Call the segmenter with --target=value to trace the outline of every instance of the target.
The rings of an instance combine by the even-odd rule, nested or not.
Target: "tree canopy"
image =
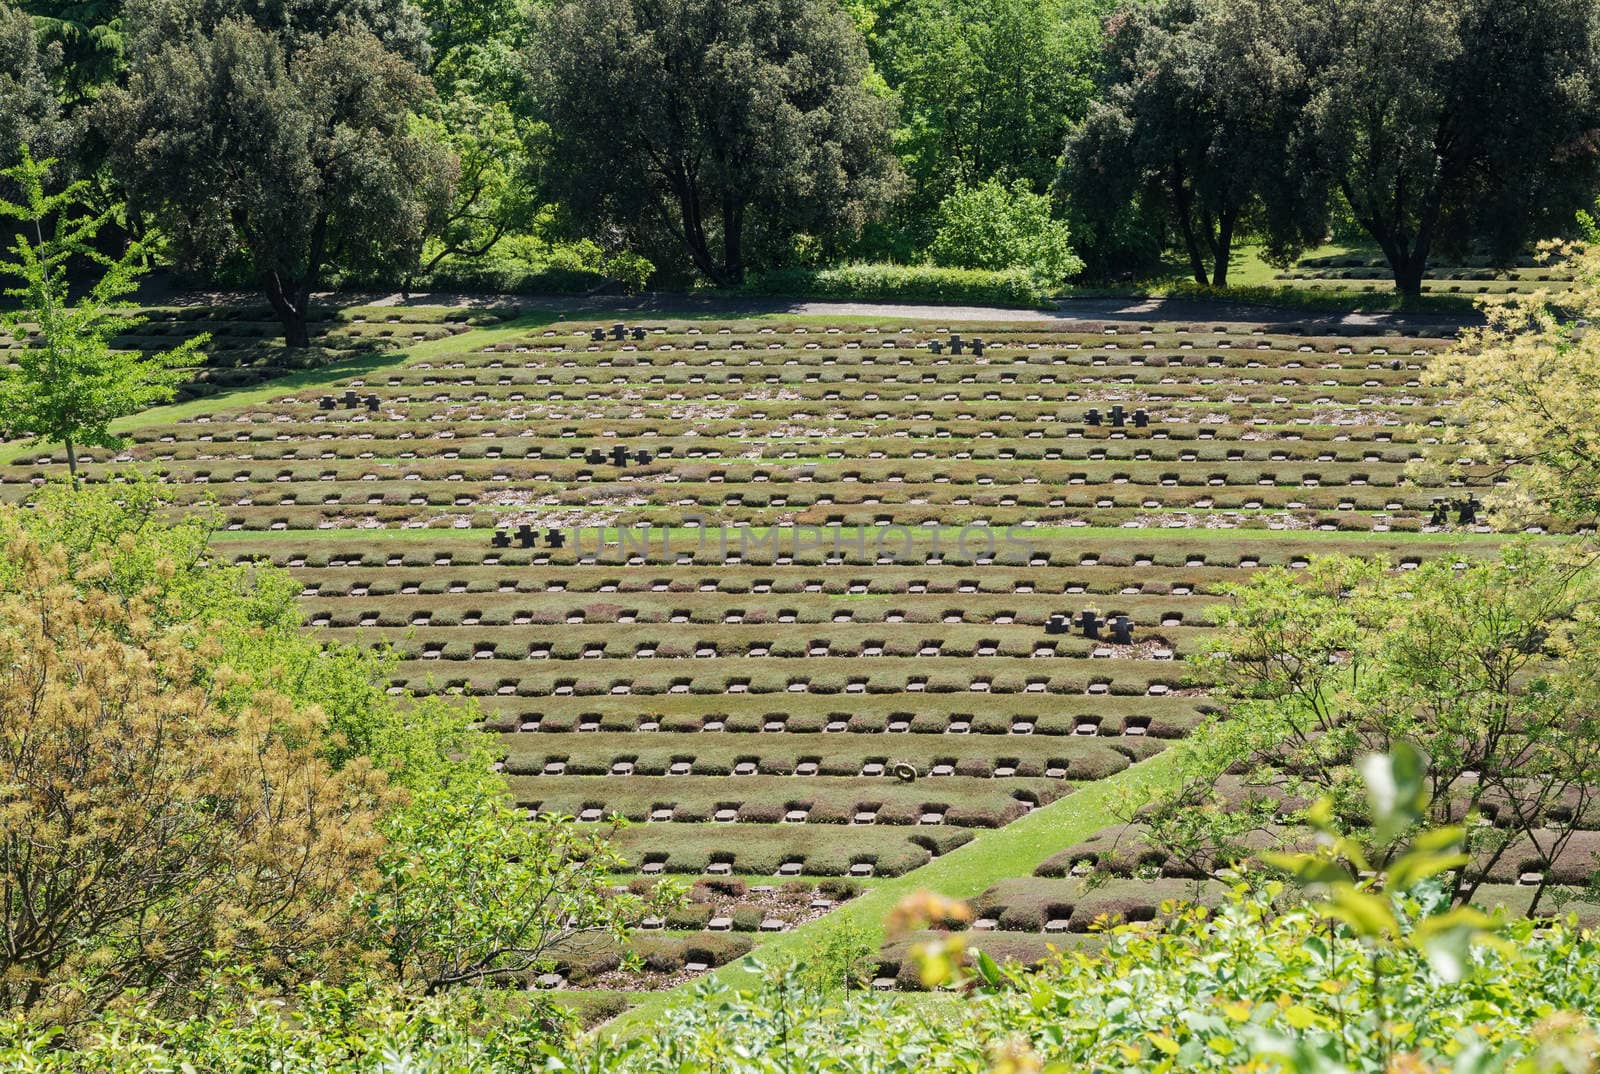
[[[1387,258],[1402,293],[1418,295],[1427,263],[1436,250],[1476,242],[1504,263],[1534,238],[1568,227],[1573,213],[1592,199],[1600,174],[1600,10],[1585,0],[1324,0],[1311,12],[1321,32],[1312,47],[1318,76],[1306,115],[1311,143],[1328,180]]]
[[[1179,236],[1192,277],[1202,286],[1226,286],[1235,239],[1267,213],[1280,255],[1289,256],[1321,235],[1322,220],[1314,209],[1284,212],[1277,208],[1303,192],[1284,188],[1296,183],[1296,122],[1310,95],[1309,72],[1297,42],[1311,13],[1300,4],[1262,0],[1174,0],[1123,8],[1107,22],[1105,87],[1084,121],[1067,139],[1061,185],[1073,195],[1080,211],[1102,219],[1116,215],[1135,195],[1160,206]]]
[[[915,0],[895,6],[888,15],[875,49],[879,70],[900,101],[900,128],[896,139],[911,185],[898,214],[925,228],[939,202],[961,185],[977,186],[992,178],[1004,182],[1023,180],[1037,194],[1049,188],[1069,125],[1083,116],[1093,92],[1101,4],[1072,0]]]
[[[61,46],[41,41],[32,19],[21,10],[0,3],[0,168],[17,166],[20,146],[28,146],[37,157],[69,162],[74,140],[74,127],[63,115],[63,106],[53,85],[62,67]],[[0,197],[16,198],[18,191],[10,184],[0,184]]]
[[[432,88],[411,59],[426,54],[416,10],[402,3],[301,4],[291,13],[276,7],[223,9],[195,0],[150,0],[129,10],[134,71],[127,87],[108,91],[97,110],[128,192],[130,209],[158,221],[182,266],[244,263],[281,320],[290,345],[307,346],[311,297],[331,269],[401,272],[415,263],[430,221],[445,211],[457,170],[453,156],[415,130],[415,115],[433,99]]]
[[[798,232],[820,237],[858,229],[894,186],[896,171],[888,151],[891,106],[866,88],[867,53],[851,21],[829,0],[754,0],[736,5],[708,0],[562,0],[538,12],[527,62],[537,110],[550,126],[553,179],[564,209],[594,231],[630,235],[646,220],[667,230],[702,276],[724,286],[741,283],[748,268],[782,253]]]

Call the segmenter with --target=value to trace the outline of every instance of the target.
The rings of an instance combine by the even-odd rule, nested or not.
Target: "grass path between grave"
[[[1137,529],[1097,526],[1041,526],[1022,529],[1020,537],[1101,539],[1156,540],[1172,543],[1230,541],[1420,543],[1504,543],[1509,535],[1497,532],[1325,531],[1298,529],[1184,527],[1165,529]],[[454,540],[487,543],[495,530],[484,528],[431,526],[400,528],[363,528],[359,527],[295,530],[225,530],[212,536],[215,543],[250,542],[311,542],[362,540],[408,542]],[[651,549],[658,548],[664,535],[673,548],[689,551],[698,547],[699,527],[656,527],[650,531]],[[835,535],[841,545],[852,546],[858,534],[869,540],[879,533],[879,527],[819,527],[808,524],[799,529],[823,531],[830,548]],[[768,527],[729,527],[729,533],[749,532],[752,549],[766,542]],[[583,548],[591,551],[599,538],[596,526],[582,528]],[[964,527],[951,525],[938,527],[945,536],[958,535]],[[604,541],[617,542],[619,533],[615,527],[604,528]],[[918,525],[911,530],[919,538],[928,536],[934,527]],[[1543,540],[1558,541],[1577,539],[1563,535],[1551,535]],[[738,540],[730,539],[730,552],[739,552]],[[715,547],[715,542],[708,539],[707,548]]]
[[[926,889],[954,898],[970,899],[1001,879],[1028,875],[1047,858],[1118,820],[1112,811],[1123,795],[1146,796],[1172,783],[1178,772],[1178,750],[1170,748],[1111,777],[1094,782],[999,829],[980,831],[971,842],[905,875],[880,883],[828,915],[758,944],[753,956],[768,963],[802,955],[824,932],[845,923],[859,923],[878,933],[886,914],[907,894]],[[595,1032],[627,1037],[652,1030],[669,1008],[688,1000],[693,990],[706,984],[731,990],[753,986],[758,978],[747,959],[741,959],[674,989],[636,996],[640,1002]]]

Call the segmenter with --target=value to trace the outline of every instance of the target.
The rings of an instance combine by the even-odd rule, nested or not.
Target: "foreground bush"
[[[302,630],[295,580],[269,565],[221,566],[205,562],[216,518],[202,513],[168,523],[158,484],[130,479],[81,489],[63,485],[43,490],[32,508],[0,507],[0,954],[0,1016],[66,1034],[64,1045],[92,1038],[98,1014],[135,1007],[161,1019],[218,1008],[206,991],[216,966],[241,967],[254,986],[236,994],[281,999],[313,983],[430,994],[486,980],[525,980],[553,964],[552,947],[585,932],[616,938],[641,911],[640,900],[610,892],[608,873],[619,863],[599,834],[570,823],[528,820],[512,803],[471,710],[444,700],[389,695],[393,654],[324,642]]]
[[[1505,934],[1509,946],[1479,949],[1468,975],[1452,984],[1434,972],[1423,953],[1401,949],[1375,959],[1374,950],[1307,909],[1279,916],[1266,889],[1228,904],[1212,917],[1197,909],[1178,915],[1164,934],[1138,925],[1117,930],[1101,955],[1072,954],[1032,976],[1005,972],[998,991],[928,1018],[922,1005],[862,997],[847,1001],[804,993],[783,979],[750,996],[705,995],[643,1042],[598,1046],[566,1069],[643,1073],[814,1070],[856,1074],[974,1074],[995,1069],[1073,1072],[1116,1071],[1506,1071],[1548,1049],[1592,1053],[1600,982],[1592,968],[1600,948],[1594,937],[1561,927],[1542,934],[1524,921]],[[1381,1010],[1363,1000],[1373,989],[1384,998]],[[1587,1070],[1539,1064],[1528,1070]]]
[[[411,1003],[392,993],[310,988],[297,999],[293,1019],[283,1006],[237,1000],[215,1003],[205,1017],[181,1023],[132,1013],[106,1016],[77,1053],[52,1053],[47,1035],[11,1030],[0,1044],[0,1069],[52,1074],[89,1070],[111,1074],[182,1070],[208,1074],[271,1070],[291,1074],[622,1072],[626,1074],[756,1074],[809,1070],[831,1074],[982,1074],[991,1070],[1071,1072],[1286,1071],[1326,1074],[1349,1071],[1561,1072],[1592,1070],[1600,981],[1600,941],[1565,926],[1540,931],[1524,920],[1501,934],[1498,944],[1476,948],[1460,980],[1439,975],[1418,947],[1399,944],[1378,951],[1309,909],[1279,912],[1268,888],[1241,895],[1211,916],[1197,909],[1179,913],[1164,933],[1143,925],[1118,929],[1100,955],[1071,954],[1033,975],[1002,971],[981,997],[930,1011],[922,1002],[813,990],[794,975],[775,974],[757,990],[741,994],[704,992],[631,1043],[548,1044],[549,1015],[493,993]],[[1404,935],[1414,936],[1421,903],[1412,900]]]
[[[913,301],[1035,307],[1047,305],[1052,293],[1028,270],[1019,268],[1001,271],[860,263],[841,267],[818,269],[796,268],[771,271],[751,280],[743,289],[749,294],[801,298]]]

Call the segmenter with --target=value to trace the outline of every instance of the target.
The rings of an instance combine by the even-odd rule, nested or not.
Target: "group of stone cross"
[[[641,465],[648,465],[653,458],[652,452],[642,449],[632,452],[622,445],[616,445],[607,453],[597,448],[589,450],[584,458],[589,465],[602,465],[608,462],[612,465],[621,468],[627,467],[631,461]]]
[[[1084,609],[1075,619],[1085,638],[1099,641],[1102,629],[1109,629],[1112,642],[1121,645],[1132,645],[1133,621],[1128,615],[1119,615],[1109,620],[1103,619],[1094,609]],[[1054,613],[1048,619],[1044,628],[1047,635],[1061,635],[1069,633],[1073,625],[1073,618],[1066,613]]]
[[[951,334],[948,343],[935,339],[930,341],[928,345],[931,353],[935,355],[942,355],[947,345],[952,356],[961,356],[966,348],[970,347],[971,352],[974,357],[982,357],[986,346],[984,340],[980,337],[973,337],[970,341],[966,341],[958,334]]]
[[[347,390],[340,399],[333,396],[322,396],[318,402],[319,410],[328,411],[337,409],[342,401],[346,410],[354,410],[364,405],[368,412],[377,412],[381,401],[377,395],[370,395],[361,398],[354,390]]]
[[[1477,521],[1478,512],[1482,505],[1475,495],[1469,494],[1464,500],[1452,501],[1446,497],[1435,497],[1432,501],[1432,511],[1429,525],[1442,526],[1448,524],[1450,511],[1455,511],[1458,525],[1474,525]]]
[[[492,546],[501,549],[510,547],[514,538],[521,548],[535,548],[539,535],[537,529],[530,524],[524,523],[518,526],[514,534],[508,530],[500,529],[495,531],[491,539]],[[560,529],[552,527],[543,531],[547,548],[558,549],[563,548],[567,537]]]
[[[637,325],[631,329],[623,323],[619,322],[613,324],[610,330],[610,338],[615,341],[624,341],[631,333],[631,338],[636,341],[643,341],[646,336],[646,329]],[[607,333],[605,329],[597,327],[591,331],[591,339],[595,342],[604,342],[607,338]]]
[[[1113,404],[1107,414],[1103,414],[1098,408],[1089,408],[1084,415],[1085,424],[1097,427],[1108,421],[1112,428],[1125,428],[1130,418],[1134,427],[1142,429],[1149,427],[1150,415],[1146,409],[1138,408],[1129,415],[1121,404]]]

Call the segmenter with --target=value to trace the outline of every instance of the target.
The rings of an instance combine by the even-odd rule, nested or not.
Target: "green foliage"
[[[190,368],[203,362],[204,335],[195,335],[170,351],[149,355],[112,349],[111,338],[145,321],[125,297],[137,287],[144,250],[135,244],[116,257],[100,252],[95,242],[113,212],[91,213],[81,207],[87,184],[79,180],[52,194],[44,186],[54,160],[35,161],[24,145],[20,163],[0,173],[21,191],[19,204],[0,199],[0,219],[14,220],[19,227],[6,259],[0,259],[0,275],[21,280],[4,293],[19,300],[21,306],[0,316],[0,325],[25,345],[0,375],[0,419],[10,435],[65,444],[71,474],[77,479],[76,446],[118,447],[122,442],[109,428],[115,419],[171,399]],[[74,300],[70,292],[69,270],[82,261],[101,269],[98,280]]]
[[[929,240],[938,204],[962,186],[977,186],[991,180],[1023,182],[1034,193],[1048,189],[1069,124],[1083,115],[1094,89],[1092,76],[1099,39],[1099,16],[1109,6],[1094,0],[913,0],[880,5],[873,23],[875,62],[901,103],[897,145],[913,187],[900,211],[921,246]]]
[[[236,1074],[269,1070],[281,1074],[374,1074],[404,1071],[425,1074],[504,1074],[528,1071],[543,1042],[561,1036],[565,1023],[558,1010],[542,1002],[483,990],[468,990],[419,1001],[401,991],[360,982],[344,988],[315,983],[294,993],[289,1004],[254,996],[259,984],[246,977],[202,992],[205,1016],[177,1020],[140,1006],[104,1017],[75,1047],[63,1049],[60,1038],[13,1024],[0,1025],[0,1068],[20,1074],[66,1074],[92,1070],[100,1074],[148,1074],[153,1071],[183,1071],[187,1074]]]
[[[1495,0],[1337,0],[1320,23],[1318,86],[1304,119],[1327,180],[1339,193],[1360,225],[1382,248],[1403,294],[1418,295],[1429,258],[1438,246],[1459,248],[1475,240],[1497,258],[1510,259],[1533,237],[1567,230],[1573,211],[1592,198],[1600,164],[1600,149],[1590,140],[1600,109],[1600,10],[1584,0],[1508,5]],[[1508,86],[1499,74],[1510,69],[1526,73]]]
[[[1446,390],[1458,401],[1452,421],[1412,474],[1417,480],[1438,485],[1465,468],[1483,474],[1485,465],[1513,480],[1493,489],[1487,499],[1502,525],[1546,524],[1551,517],[1589,527],[1600,513],[1600,461],[1590,433],[1600,415],[1600,399],[1592,387],[1600,370],[1600,336],[1591,328],[1600,312],[1600,245],[1564,250],[1573,285],[1565,293],[1512,296],[1483,304],[1484,326],[1465,330],[1456,346],[1429,367],[1425,380]]]
[[[392,1069],[645,1074],[768,1074],[799,1069],[854,1074],[965,1074],[1117,1070],[1139,1072],[1262,1070],[1310,1074],[1446,1069],[1465,1074],[1537,1074],[1592,1070],[1600,987],[1589,968],[1600,953],[1600,940],[1568,925],[1505,924],[1444,908],[1434,877],[1458,864],[1459,829],[1418,829],[1428,812],[1427,765],[1421,754],[1402,746],[1363,762],[1372,819],[1393,847],[1386,884],[1359,878],[1366,852],[1330,825],[1325,849],[1282,862],[1324,895],[1315,905],[1286,905],[1282,885],[1238,886],[1216,911],[1170,905],[1165,924],[1115,927],[1100,952],[1068,954],[1029,974],[981,956],[961,965],[961,932],[944,934],[945,960],[970,992],[930,1014],[919,1007],[863,995],[842,996],[803,961],[768,972],[758,988],[735,992],[702,988],[643,1037],[552,1042],[548,1014],[474,991],[416,1004],[372,988],[301,990],[291,1019],[230,989],[214,993],[203,1016],[180,1024],[140,1011],[103,1017],[76,1052],[54,1050],[49,1035],[13,1026],[0,1035],[0,1064],[32,1074],[182,1068],[202,1073],[255,1069],[353,1074]],[[961,906],[926,894],[905,901],[891,926],[969,917]],[[852,960],[860,945],[844,936],[813,961],[831,964],[834,946]]]
[[[1195,281],[1202,286],[1225,286],[1234,238],[1264,213],[1275,254],[1285,259],[1321,237],[1321,207],[1303,196],[1299,154],[1295,152],[1296,126],[1311,89],[1301,39],[1312,16],[1304,5],[1273,0],[1185,0],[1171,5],[1129,5],[1107,23],[1107,66],[1102,94],[1067,141],[1061,183],[1077,210],[1097,220],[1102,230],[1136,201],[1159,206],[1176,231]]]
[[[922,265],[857,264],[819,269],[789,269],[769,271],[752,279],[743,290],[750,294],[814,298],[926,302],[1031,307],[1048,305],[1054,289],[1043,287],[1031,271],[1018,269],[997,272],[980,269],[956,269]]]
[[[400,794],[386,798],[374,824],[382,842],[374,852],[375,870],[348,900],[322,908],[322,919],[341,923],[342,940],[370,953],[380,982],[431,992],[492,978],[526,977],[548,967],[552,946],[582,934],[619,937],[644,904],[610,890],[608,874],[618,863],[599,833],[556,819],[532,820],[511,806],[503,778],[491,770],[490,739],[477,729],[478,713],[442,699],[390,695],[395,656],[387,650],[328,644],[302,631],[297,583],[286,573],[262,564],[212,565],[203,560],[217,517],[203,512],[169,525],[159,484],[132,477],[79,490],[62,484],[42,490],[34,510],[0,514],[0,540],[20,534],[61,553],[68,573],[84,588],[142,608],[159,630],[203,631],[218,669],[213,686],[219,703],[232,712],[250,704],[265,682],[298,713],[313,714],[316,752],[334,771],[360,773],[375,765]],[[17,583],[19,564],[0,563],[0,593]],[[679,895],[672,886],[662,886],[651,905],[666,906]],[[199,979],[175,981],[179,988],[200,987]]]
[[[998,271],[1023,268],[1036,277],[1044,288],[1059,287],[1082,268],[1082,262],[1072,253],[1067,225],[1051,218],[1049,196],[1033,193],[1025,181],[1019,180],[1008,187],[993,179],[976,186],[960,186],[940,203],[937,219],[937,229],[930,252],[935,263],[943,266]]]
[[[1427,917],[1427,904],[1419,897],[1396,897],[1400,942],[1374,960],[1371,946],[1314,909],[1275,907],[1276,887],[1241,891],[1215,912],[1179,911],[1164,930],[1126,925],[1114,931],[1100,955],[1071,955],[1033,975],[991,968],[998,989],[934,1016],[864,997],[842,1004],[783,980],[745,994],[707,994],[676,1012],[648,1039],[620,1046],[599,1042],[565,1060],[558,1070],[649,1074],[810,1069],[866,1074],[1007,1070],[1230,1071],[1256,1057],[1264,1069],[1320,1074],[1383,1070],[1388,1058],[1410,1053],[1423,1068],[1479,1072],[1520,1070],[1516,1063],[1567,1048],[1594,1048],[1595,982],[1577,961],[1598,951],[1594,937],[1565,927],[1537,933],[1529,922],[1509,927],[1503,935],[1515,945],[1478,948],[1458,979],[1439,974],[1412,941]]]
[[[439,117],[417,120],[431,144],[448,147],[455,161],[451,200],[434,202],[427,222],[417,273],[426,274],[448,259],[475,260],[489,254],[508,234],[530,231],[535,222],[538,171],[528,154],[524,126],[504,101],[483,101],[465,92],[445,100]]]
[[[471,767],[456,768],[447,779],[414,794],[411,802],[381,825],[391,847],[378,864],[383,879],[372,895],[367,913],[383,939],[392,968],[402,980],[421,983],[430,993],[496,978],[527,984],[536,971],[547,969],[555,947],[589,933],[620,937],[645,908],[639,897],[612,892],[607,877],[621,862],[606,846],[602,835],[564,820],[533,821],[508,804],[502,783],[476,775],[487,771],[485,751],[478,752]],[[658,902],[673,895],[664,887]]]
[[[861,989],[870,982],[878,949],[878,937],[875,931],[856,919],[832,924],[825,930],[804,956],[795,960],[792,971],[793,979],[806,992],[824,995],[842,993],[849,989]]]
[[[1599,578],[1592,563],[1561,548],[1518,544],[1506,549],[1501,558],[1461,565],[1435,560],[1402,574],[1381,561],[1316,558],[1305,571],[1268,570],[1232,591],[1230,603],[1215,610],[1218,629],[1195,664],[1225,709],[1181,747],[1185,781],[1147,815],[1155,841],[1194,861],[1242,857],[1250,834],[1270,827],[1287,797],[1325,797],[1330,820],[1351,831],[1374,823],[1357,764],[1362,755],[1392,753],[1413,742],[1431,758],[1426,782],[1436,824],[1457,824],[1498,807],[1502,826],[1474,825],[1467,843],[1476,867],[1452,873],[1446,892],[1457,904],[1469,901],[1487,871],[1506,856],[1540,862],[1544,877],[1531,902],[1535,909],[1575,828],[1547,825],[1544,818],[1562,802],[1579,815],[1594,801],[1600,782],[1600,733],[1592,668],[1600,661]],[[1216,787],[1228,772],[1246,774],[1249,794],[1229,802]],[[1378,823],[1367,847],[1381,863],[1386,833]]]
[[[75,126],[64,118],[52,82],[60,73],[62,61],[61,46],[42,43],[33,19],[19,9],[0,3],[0,167],[12,167],[18,163],[17,147],[25,145],[40,156],[66,160],[74,146]],[[0,197],[15,198],[18,192],[10,181],[0,182]]]
[[[59,69],[51,76],[60,82],[67,102],[75,106],[88,101],[104,86],[115,80],[125,69],[122,23],[123,0],[27,0],[21,6],[37,25],[41,36],[58,58]],[[41,143],[30,142],[37,150]],[[0,139],[0,145],[11,144]]]
[[[216,10],[198,0],[165,6],[152,0],[130,10],[133,73],[128,85],[105,93],[94,113],[113,149],[112,162],[134,210],[158,222],[180,267],[212,270],[231,263],[245,263],[282,321],[291,346],[308,346],[308,305],[327,268],[396,274],[415,264],[431,220],[437,225],[450,199],[454,168],[449,151],[418,133],[413,116],[432,99],[432,87],[415,65],[425,52],[414,8],[385,0],[359,5],[310,3],[288,20],[280,12]]]
[[[551,132],[551,180],[566,213],[590,235],[624,237],[622,245],[650,251],[654,236],[667,235],[701,276],[725,287],[740,284],[748,270],[784,256],[796,235],[854,234],[894,186],[894,164],[888,153],[889,106],[864,87],[868,62],[859,34],[833,0],[759,0],[733,5],[705,0],[563,2],[535,11],[536,28],[527,58],[535,104]]]

